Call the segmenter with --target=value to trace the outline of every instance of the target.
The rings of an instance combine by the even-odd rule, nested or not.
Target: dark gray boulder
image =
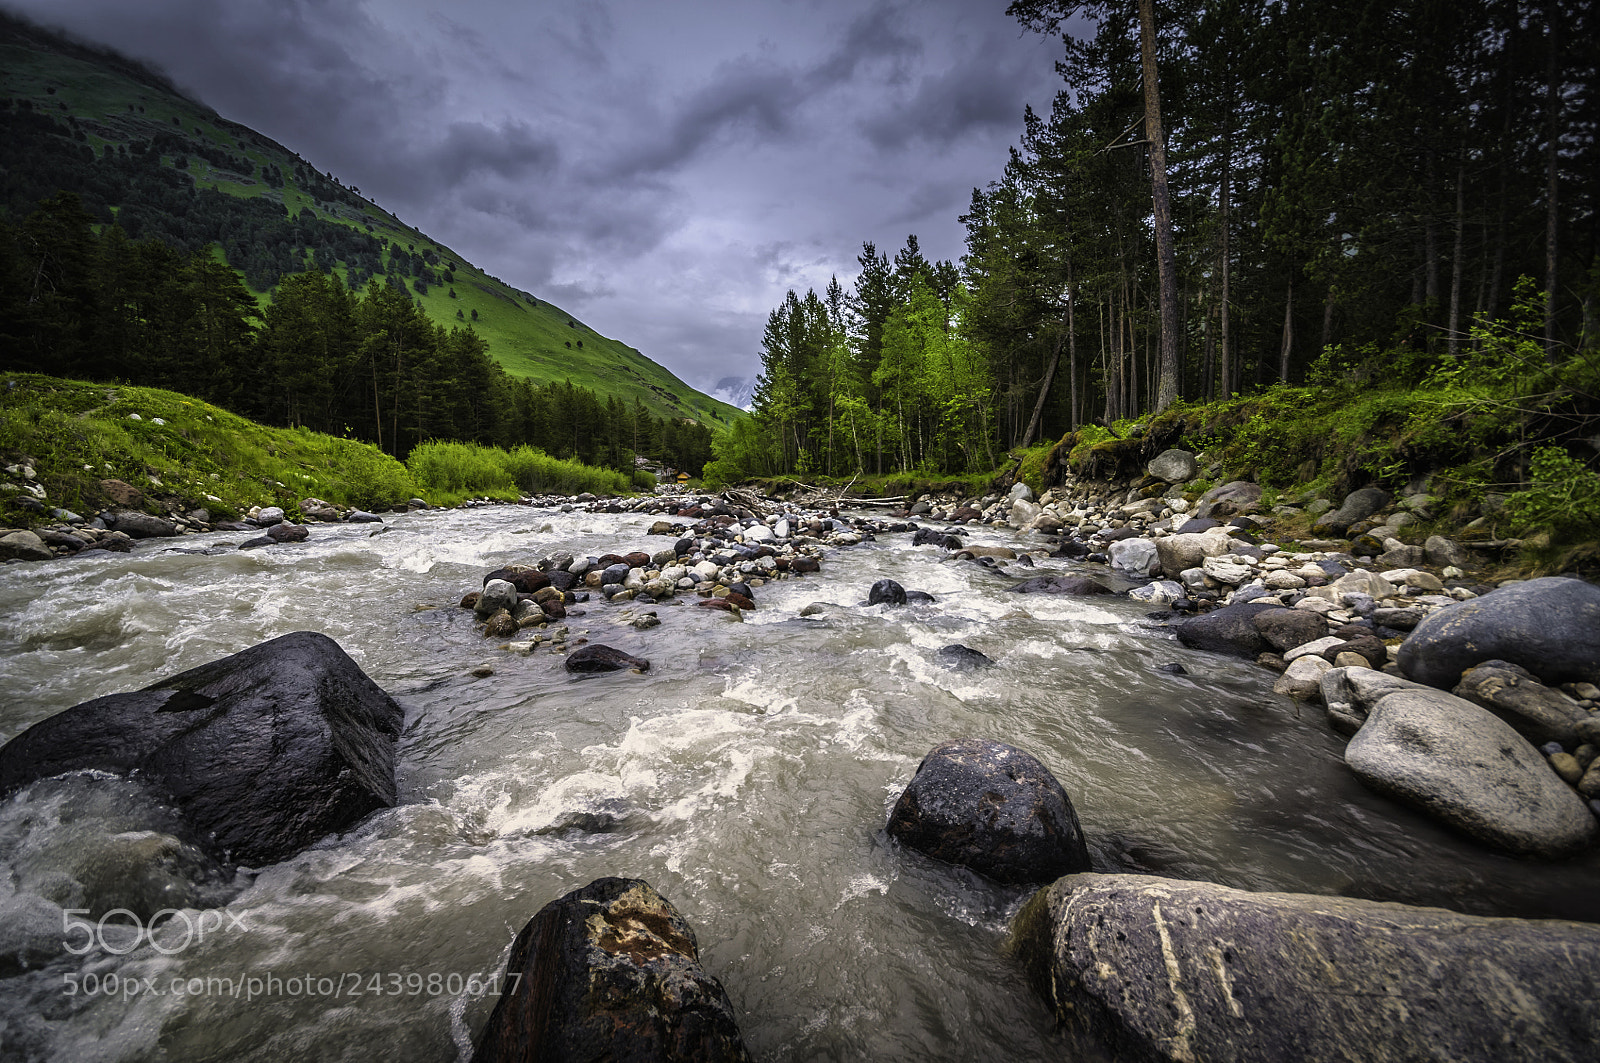
[[[173,523],[163,518],[132,510],[119,510],[102,516],[103,521],[114,529],[136,539],[177,536],[177,530]]]
[[[1476,917],[1439,909],[1317,895],[1247,892],[1209,883],[1146,876],[1084,874],[1065,877],[1036,894],[1013,921],[1012,945],[1047,1004],[1074,1034],[1097,1043],[1091,1058],[1229,1063],[1276,1063],[1287,1060],[1359,1060],[1369,1063],[1472,1060],[1580,1063],[1593,1060],[1600,1027],[1600,927],[1582,923]]]
[[[309,529],[304,525],[281,522],[271,525],[267,530],[267,537],[276,543],[290,543],[306,541],[309,537]]]
[[[994,666],[993,660],[980,651],[958,643],[941,647],[937,653],[939,659],[946,667],[959,671],[967,671]]]
[[[1040,882],[1090,867],[1082,831],[1070,799],[1052,773],[1030,753],[1002,743],[979,739],[958,739],[940,745],[927,754],[891,812],[887,832],[903,844],[945,862],[959,864],[1003,883]]]
[[[1262,492],[1260,485],[1246,481],[1233,481],[1207,490],[1197,502],[1195,513],[1196,518],[1217,518],[1241,512],[1245,508],[1259,502]]]
[[[883,579],[874,583],[870,589],[867,601],[869,605],[885,604],[890,605],[904,605],[907,601],[907,594],[903,587],[895,581],[890,579]]]
[[[565,661],[565,670],[575,673],[600,673],[635,668],[642,672],[648,670],[651,664],[648,660],[634,657],[612,647],[601,644],[587,644],[568,654]]]
[[[1281,653],[1324,637],[1329,633],[1326,620],[1317,613],[1302,610],[1269,607],[1251,618],[1252,624],[1271,648]]]
[[[949,550],[960,550],[964,544],[958,537],[934,528],[920,528],[913,535],[912,546],[933,545]]]
[[[721,984],[701,967],[694,931],[672,905],[649,884],[639,879],[601,878],[546,905],[525,926],[514,941],[502,984],[514,987],[500,997],[477,1041],[473,1063],[505,1063],[528,1060],[559,1060],[571,1063],[697,1061],[741,1063],[748,1060],[731,1004]]]
[[[1420,623],[1399,648],[1397,663],[1407,677],[1431,686],[1453,690],[1464,671],[1487,660],[1503,660],[1523,667],[1548,686],[1569,682],[1600,682],[1600,587],[1580,580],[1558,577],[1545,577],[1497,589],[1485,595],[1437,610]]]
[[[1377,487],[1368,487],[1352,491],[1338,508],[1325,514],[1317,520],[1312,530],[1317,534],[1342,535],[1350,526],[1375,514],[1388,505],[1392,496],[1387,492]]]
[[[137,778],[172,804],[187,828],[185,839],[229,860],[258,865],[279,861],[330,833],[348,829],[371,812],[395,804],[394,749],[403,711],[327,635],[297,631],[185,672],[140,691],[110,695],[83,703],[40,722],[0,747],[0,796],[64,772],[94,770]]]
[[[1249,658],[1254,658],[1270,648],[1270,644],[1255,623],[1255,617],[1270,610],[1288,613],[1293,611],[1277,605],[1247,602],[1220,608],[1208,613],[1185,620],[1174,629],[1179,641],[1191,648]]]

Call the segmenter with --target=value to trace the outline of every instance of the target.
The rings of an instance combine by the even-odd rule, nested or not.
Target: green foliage
[[[1600,474],[1574,458],[1561,447],[1545,446],[1533,451],[1528,486],[1508,497],[1505,508],[1508,515],[1524,530],[1550,530],[1561,536],[1594,538],[1600,526]]]

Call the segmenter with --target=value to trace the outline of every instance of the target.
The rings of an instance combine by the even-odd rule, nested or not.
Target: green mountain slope
[[[599,334],[559,307],[506,284],[309,164],[293,151],[181,94],[163,76],[125,57],[70,41],[0,12],[0,208],[17,220],[58,189],[74,190],[101,222],[116,221],[135,238],[159,237],[190,251],[211,243],[264,300],[282,276],[316,266],[337,272],[352,286],[362,286],[375,276],[401,280],[435,321],[447,325],[469,322],[489,344],[490,354],[511,374],[543,382],[565,380],[630,403],[637,397],[656,416],[688,418],[720,427],[743,415],[742,411],[696,391],[632,347]]]

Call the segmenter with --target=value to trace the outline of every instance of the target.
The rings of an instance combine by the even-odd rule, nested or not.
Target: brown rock
[[[106,479],[100,481],[100,489],[105,496],[120,507],[139,508],[144,504],[144,497],[141,491],[126,482],[116,479]]]

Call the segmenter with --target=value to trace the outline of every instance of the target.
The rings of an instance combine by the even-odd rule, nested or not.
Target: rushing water
[[[174,540],[119,555],[0,567],[0,740],[87,698],[137,687],[292,630],[318,630],[332,636],[406,711],[397,760],[401,803],[283,863],[182,894],[190,907],[140,943],[108,925],[105,945],[19,973],[0,958],[0,1057],[99,1060],[464,1059],[494,1000],[471,989],[497,976],[514,933],[548,900],[607,874],[645,878],[675,904],[697,931],[704,965],[727,987],[750,1051],[759,1060],[1021,1060],[1061,1058],[1067,1046],[1004,952],[1005,924],[1026,895],[899,849],[882,830],[891,804],[931,746],[963,734],[1004,740],[1040,756],[1073,796],[1098,869],[1151,872],[1248,888],[1351,894],[1498,914],[1600,919],[1593,857],[1552,867],[1495,856],[1364,790],[1341,764],[1342,741],[1312,709],[1271,693],[1271,677],[1248,663],[1185,650],[1125,598],[1069,599],[1003,593],[1013,581],[895,535],[834,552],[820,574],[758,587],[758,609],[741,623],[720,612],[656,604],[661,626],[642,632],[616,622],[639,606],[594,601],[570,628],[652,661],[651,671],[575,680],[546,649],[524,658],[499,650],[454,603],[492,568],[563,550],[586,555],[659,547],[643,517],[502,507],[396,516],[382,535],[365,526],[316,526],[307,545],[208,555],[174,552]],[[115,782],[97,798],[42,783],[0,807],[0,944],[60,934],[61,909],[42,896],[64,875],[99,880],[102,899],[129,887],[103,866],[146,836],[117,835]],[[898,609],[860,605],[872,581],[888,576],[938,599]],[[975,673],[946,670],[936,651],[956,641],[984,651],[997,665]],[[175,541],[187,549],[242,538],[218,534]],[[972,540],[1018,545],[1010,533],[979,531]],[[838,606],[801,619],[812,601]]]

